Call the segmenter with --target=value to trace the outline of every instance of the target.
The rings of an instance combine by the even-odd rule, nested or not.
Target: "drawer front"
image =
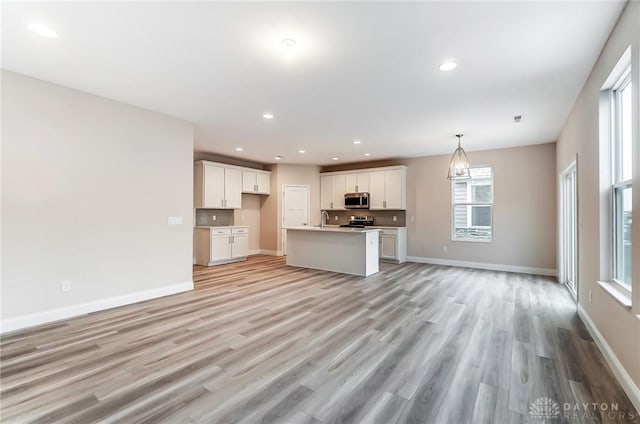
[[[236,228],[232,229],[232,234],[247,234],[248,232],[248,228]]]
[[[231,229],[216,229],[212,228],[210,231],[211,231],[211,235],[212,237],[223,236],[230,236],[231,234]]]
[[[381,229],[380,232],[381,235],[385,235],[396,236],[398,235],[398,230],[392,229]]]

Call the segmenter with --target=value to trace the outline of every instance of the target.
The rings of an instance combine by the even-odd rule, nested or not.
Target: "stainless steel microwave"
[[[346,193],[344,199],[344,205],[346,209],[369,209],[369,192],[359,192],[357,193]]]

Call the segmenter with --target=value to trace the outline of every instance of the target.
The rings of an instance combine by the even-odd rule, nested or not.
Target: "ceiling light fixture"
[[[330,158],[334,161],[336,161],[340,159],[337,157],[334,157]]]
[[[450,180],[469,179],[470,177],[469,162],[467,156],[465,152],[461,146],[461,139],[464,134],[455,134],[458,139],[458,147],[454,152],[452,156],[450,161],[448,174],[447,178]]]
[[[299,148],[298,153],[302,154],[306,152],[305,151],[304,149],[300,149]]]
[[[354,145],[358,145],[361,144],[361,140],[354,140],[353,143]]]
[[[282,45],[284,46],[285,50],[289,52],[293,50],[296,46],[296,44],[297,44],[295,40],[291,38],[286,38],[282,40]]]
[[[279,155],[274,157],[275,160],[279,160],[283,159],[283,157]]]
[[[369,153],[364,153],[364,156],[371,156],[371,154]]]
[[[57,33],[45,25],[41,24],[33,23],[28,25],[28,29],[41,36],[49,38],[57,38]]]
[[[274,117],[275,116],[271,113],[265,113],[261,116],[265,119],[273,119]]]
[[[441,64],[440,64],[438,68],[439,70],[444,72],[453,70],[454,69],[457,67],[457,63],[453,61],[446,61]]]
[[[243,151],[244,149],[241,147],[236,147],[235,150],[239,152]]]

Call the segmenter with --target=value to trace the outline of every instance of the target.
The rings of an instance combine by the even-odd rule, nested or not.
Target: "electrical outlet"
[[[212,215],[212,221],[216,221],[217,218],[216,215]]]
[[[414,216],[411,216],[410,219],[411,222],[414,222],[415,219]]]
[[[443,246],[442,249],[443,252],[447,252],[448,249],[447,246]]]
[[[71,291],[71,281],[69,280],[63,280],[61,284],[61,289],[63,292],[67,292]]]
[[[589,303],[592,303],[592,291],[590,288],[589,293]]]
[[[397,216],[393,216],[393,221],[396,222],[397,220]]]
[[[183,222],[183,220],[181,216],[176,216],[178,217],[168,217],[168,225],[181,225]]]

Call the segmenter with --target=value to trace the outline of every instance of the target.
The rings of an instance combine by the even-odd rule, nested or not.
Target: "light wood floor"
[[[366,278],[287,267],[281,258],[257,256],[244,263],[194,269],[195,291],[102,312],[5,336],[1,340],[1,422],[127,423],[184,422],[396,423],[541,422],[528,416],[530,402],[545,396],[559,403],[594,402],[618,403],[619,411],[632,413],[632,406],[613,377],[604,360],[576,314],[574,304],[564,288],[544,277],[419,264],[383,265],[381,273]],[[594,413],[589,417],[560,417],[548,422],[612,422]],[[613,419],[626,424],[639,420]]]

